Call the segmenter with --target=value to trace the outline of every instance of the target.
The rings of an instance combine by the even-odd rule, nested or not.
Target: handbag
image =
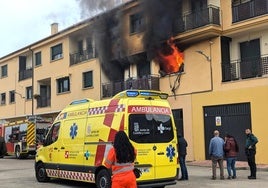
[[[140,177],[142,173],[138,168],[134,168],[133,171],[137,179],[138,178]]]

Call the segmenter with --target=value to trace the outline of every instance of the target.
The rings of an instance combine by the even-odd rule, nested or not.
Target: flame
[[[160,68],[165,74],[169,74],[179,72],[182,65],[183,65],[184,57],[183,53],[181,52],[180,51],[175,44],[173,38],[171,38],[167,40],[167,41],[162,47],[162,48],[157,51],[157,58],[160,64]]]

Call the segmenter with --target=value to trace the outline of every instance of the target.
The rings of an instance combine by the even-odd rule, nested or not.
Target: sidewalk
[[[187,162],[187,165],[193,166],[210,167],[211,167],[211,160],[206,160],[202,161],[191,161]],[[244,161],[237,161],[236,164],[236,168],[241,170],[245,170],[249,169],[248,163]],[[257,169],[263,171],[268,171],[268,164],[257,164]],[[224,167],[226,167],[226,161],[224,161]]]

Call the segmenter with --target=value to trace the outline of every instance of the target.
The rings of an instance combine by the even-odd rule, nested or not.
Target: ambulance
[[[58,115],[48,133],[44,141],[42,146],[38,149],[35,160],[35,173],[37,181],[42,182],[48,181],[52,178],[57,178],[87,182],[96,184],[97,188],[109,188],[111,185],[111,171],[104,166],[104,162],[109,150],[112,146],[115,135],[117,131],[122,130],[126,132],[133,145],[137,150],[137,157],[134,166],[141,170],[142,174],[137,180],[138,187],[164,187],[168,185],[176,184],[177,171],[178,167],[177,134],[171,109],[167,100],[168,94],[157,91],[148,90],[127,90],[119,93],[112,98],[107,100],[95,101],[91,99],[85,99],[73,101],[64,109]]]

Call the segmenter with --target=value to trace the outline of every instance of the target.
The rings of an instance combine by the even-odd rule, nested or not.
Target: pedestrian
[[[219,165],[220,171],[220,179],[224,180],[223,158],[224,160],[224,140],[218,135],[220,134],[218,130],[215,130],[214,132],[214,136],[215,137],[211,138],[209,145],[209,155],[211,156],[212,164],[212,180],[215,180],[216,178],[216,172],[217,164]]]
[[[226,161],[227,165],[228,179],[236,179],[236,169],[235,165],[237,158],[237,156],[239,151],[239,147],[235,138],[232,136],[228,134],[226,134],[225,139],[224,149],[225,153]]]
[[[1,135],[0,138],[0,158],[3,158],[6,154],[7,152],[5,140]]]
[[[104,163],[107,168],[111,168],[112,170],[112,184],[111,188],[137,188],[136,178],[133,171],[134,167],[134,161],[136,158],[136,151],[124,131],[120,131],[116,133],[114,141],[113,146],[109,151]]]
[[[250,129],[246,129],[245,131],[246,137],[245,153],[247,157],[248,164],[250,168],[250,176],[248,176],[248,179],[256,179],[256,170],[257,172],[255,160],[256,150],[256,145],[258,142],[258,141],[257,137],[253,135]]]
[[[181,178],[178,180],[188,180],[188,173],[187,169],[186,162],[187,148],[188,144],[184,137],[180,134],[178,136],[179,140],[178,138],[178,146],[179,160],[181,171]]]

